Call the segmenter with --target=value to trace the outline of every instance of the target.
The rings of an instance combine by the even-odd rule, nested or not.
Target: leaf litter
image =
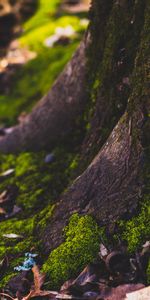
[[[49,299],[56,300],[56,299],[93,300],[148,300],[150,292],[150,287],[146,287],[146,266],[145,260],[147,260],[147,265],[150,252],[150,243],[148,240],[143,246],[142,251],[131,256],[126,251],[118,250],[109,251],[103,244],[100,244],[99,259],[95,260],[95,262],[89,264],[79,275],[76,279],[70,279],[62,285],[59,292],[55,291],[51,291],[43,289],[45,281],[45,274],[41,274],[36,261],[37,254],[29,253],[25,253],[25,259],[21,266],[14,268],[18,271],[22,271],[20,275],[16,276],[16,288],[15,293],[16,297],[11,297],[11,284],[8,284],[8,290],[10,294],[5,293],[0,293],[1,300],[9,299],[16,300],[29,300],[33,298]],[[1,267],[4,263],[3,260],[0,265],[0,273],[1,271]],[[32,273],[33,280],[29,279],[29,278]],[[5,258],[5,266],[7,267],[6,263],[7,263]],[[12,286],[15,281],[12,280]]]

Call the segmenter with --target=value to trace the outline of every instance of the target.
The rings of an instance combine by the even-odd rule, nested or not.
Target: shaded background
[[[89,0],[78,1],[72,0],[68,1],[56,0],[5,0],[1,0],[0,3],[0,126],[1,128],[10,126],[19,121],[20,122],[33,106],[50,88],[52,84],[72,55],[78,44],[88,23],[87,14],[89,4]]]

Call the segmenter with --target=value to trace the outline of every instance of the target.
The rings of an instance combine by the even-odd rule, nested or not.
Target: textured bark
[[[128,218],[134,214],[138,206],[138,202],[142,195],[143,181],[141,174],[141,170],[143,166],[143,148],[141,143],[139,140],[136,145],[133,145],[132,132],[131,134],[132,123],[132,119],[128,118],[127,113],[126,113],[117,125],[111,134],[104,146],[86,170],[75,181],[68,190],[66,194],[63,195],[60,202],[57,206],[53,217],[51,218],[50,223],[45,232],[44,241],[47,251],[57,246],[62,240],[62,230],[66,225],[69,218],[73,213],[77,212],[81,214],[92,214],[101,225],[110,225],[116,221],[119,217]],[[144,116],[142,112],[138,112],[136,115],[137,120],[143,121]]]
[[[129,1],[94,1],[91,10],[91,20],[90,29],[92,42],[88,50],[89,60],[89,79],[91,99],[94,97],[94,104],[91,108],[93,112],[90,122],[90,130],[88,131],[82,144],[80,164],[80,171],[84,170],[92,160],[106,141],[114,127],[124,113],[126,109],[129,97],[132,92],[132,88],[131,84],[132,78],[138,46],[139,46],[144,22],[144,15],[145,1],[132,1],[129,5]],[[97,86],[95,89],[95,83]]]
[[[148,49],[149,39],[149,18],[148,14],[150,7],[147,0],[145,12],[145,23],[143,27],[142,33],[134,65],[134,70],[132,76],[132,88],[128,102],[127,108],[107,140],[87,169],[76,179],[67,191],[61,198],[60,202],[56,206],[54,214],[49,223],[42,238],[47,252],[56,247],[62,242],[62,230],[67,223],[70,216],[77,211],[80,214],[90,214],[94,216],[100,225],[107,225],[110,230],[113,223],[120,218],[128,219],[136,212],[140,201],[141,201],[144,193],[148,192],[146,178],[144,174],[145,170],[149,168],[147,164],[147,152],[149,148],[149,137],[148,133],[150,129],[150,124],[148,114],[150,107],[148,83],[149,66],[148,61],[149,53]]]
[[[62,141],[76,127],[76,123],[82,114],[86,104],[86,88],[85,84],[86,70],[85,48],[87,44],[87,40],[85,37],[75,54],[55,83],[49,93],[43,98],[26,118],[23,123],[16,126],[0,140],[0,151],[4,153],[13,153],[24,150],[37,151],[45,148],[52,149],[57,143]]]

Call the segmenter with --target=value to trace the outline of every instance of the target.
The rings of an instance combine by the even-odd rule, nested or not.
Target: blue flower
[[[38,254],[26,253],[25,252],[25,257],[26,257],[24,261],[22,266],[15,267],[14,270],[19,271],[27,271],[31,270],[36,263],[34,259],[37,255]]]

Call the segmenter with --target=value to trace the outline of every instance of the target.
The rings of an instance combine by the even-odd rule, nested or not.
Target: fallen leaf
[[[106,247],[101,243],[100,245],[100,249],[99,254],[101,258],[103,258],[107,256],[108,255],[108,251]]]
[[[44,274],[40,274],[40,273],[39,269],[37,265],[34,265],[32,268],[32,270],[34,278],[34,285],[32,289],[30,290],[29,294],[22,299],[23,300],[29,300],[34,297],[41,297],[52,296],[56,296],[58,293],[54,291],[49,291],[41,290],[41,288],[44,282],[44,276],[45,278]]]
[[[34,265],[32,269],[32,271],[34,275],[34,286],[35,292],[40,292],[40,290],[44,282],[45,276],[44,274],[40,274],[40,273],[39,269],[37,265]]]
[[[5,177],[9,176],[14,173],[15,170],[14,169],[10,169],[6,171],[1,174],[1,176]]]
[[[2,236],[7,238],[14,239],[22,239],[23,237],[23,236],[12,233],[8,234],[3,234]]]

